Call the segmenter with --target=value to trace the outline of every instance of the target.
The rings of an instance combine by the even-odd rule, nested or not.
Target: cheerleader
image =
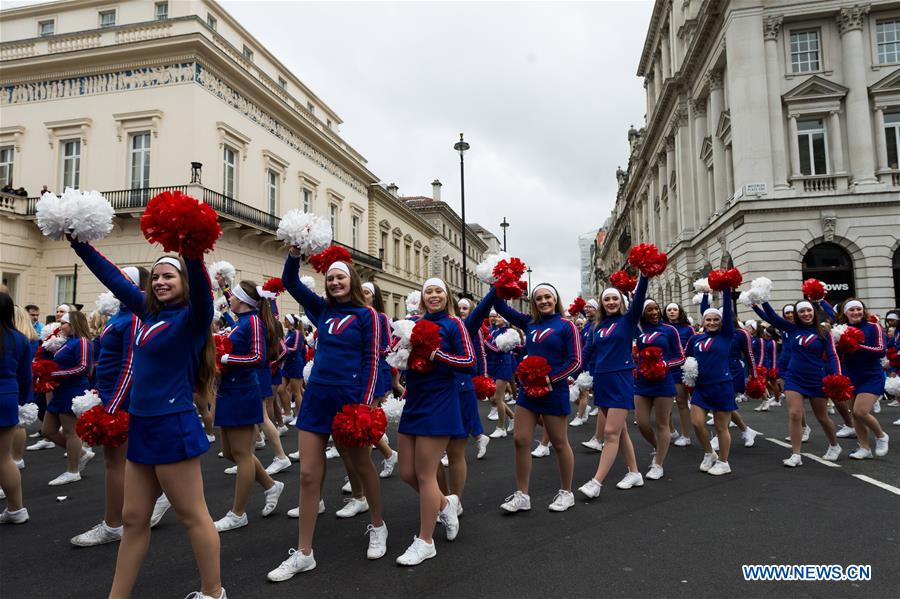
[[[680,366],[672,367],[670,373],[675,384],[676,394],[675,400],[677,407],[682,433],[673,435],[675,446],[683,447],[691,445],[691,437],[690,432],[692,428],[689,404],[689,395],[682,381],[682,371]],[[686,312],[680,304],[674,302],[667,304],[665,310],[666,322],[677,330],[681,347],[686,348],[689,340],[694,335],[694,331],[689,322]],[[674,431],[674,422],[669,429]]]
[[[671,412],[676,392],[674,380],[670,368],[678,368],[684,363],[685,357],[681,344],[679,331],[672,326],[662,322],[662,314],[656,301],[649,299],[644,301],[639,326],[637,341],[638,359],[634,401],[635,405],[635,415],[640,432],[655,450],[655,455],[645,478],[653,480],[661,479],[664,473],[663,464],[668,451],[671,436],[670,427]],[[649,347],[659,348],[661,354],[663,374],[661,381],[647,378],[641,368],[642,352]],[[655,413],[656,425],[655,431],[650,425],[651,410]]]
[[[488,437],[495,439],[507,437],[514,425],[514,412],[508,406],[506,402],[508,390],[513,383],[513,375],[515,367],[515,357],[512,351],[503,351],[496,344],[496,339],[510,329],[508,323],[493,310],[490,311],[491,325],[488,336],[483,339],[486,351],[488,375],[495,381],[496,389],[493,399],[494,404],[488,416],[488,420],[496,420],[497,424],[494,431]]]
[[[364,403],[370,405],[374,402],[380,348],[378,318],[374,310],[366,306],[359,276],[351,265],[338,261],[328,267],[325,277],[326,298],[320,297],[303,284],[299,277],[301,251],[294,247],[290,251],[285,263],[282,279],[284,287],[304,308],[307,316],[318,329],[315,359],[298,416],[300,465],[299,534],[297,549],[290,550],[289,557],[267,575],[268,579],[275,582],[288,580],[298,573],[314,569],[316,565],[312,546],[326,464],[325,451],[335,414],[346,404]],[[339,447],[340,451],[348,455],[360,477],[372,518],[368,531],[369,539],[367,558],[376,560],[386,554],[388,530],[383,520],[379,478],[372,462],[370,447]]]
[[[500,315],[513,325],[525,331],[527,355],[545,358],[551,369],[547,380],[546,395],[530,397],[524,384],[520,386],[517,402],[517,416],[514,431],[517,490],[499,507],[510,513],[531,509],[529,486],[532,463],[531,442],[539,417],[543,422],[543,427],[548,434],[557,456],[560,480],[560,488],[549,507],[551,511],[562,512],[574,506],[574,496],[571,491],[574,462],[574,456],[567,437],[567,417],[572,409],[569,399],[568,379],[582,368],[582,351],[580,335],[573,322],[562,319],[562,311],[557,290],[551,284],[543,283],[532,288],[530,300],[531,314],[527,315],[516,311],[500,298],[495,299],[495,308]]]
[[[14,308],[14,325],[17,330],[24,335],[28,341],[32,359],[40,347],[41,343],[39,334],[31,320],[28,312],[23,307],[16,305]],[[25,468],[24,453],[25,447],[27,440],[27,434],[25,425],[20,422],[15,431],[12,444],[12,453],[13,459],[18,469],[21,470]],[[36,400],[32,394],[30,401],[37,404]],[[40,410],[39,404],[37,409]]]
[[[583,425],[589,421],[589,417],[588,398],[589,394],[587,389],[579,389],[578,399],[575,403],[576,407],[576,416],[570,421],[569,426],[576,427]],[[580,315],[574,319],[574,321],[582,342],[584,348],[586,332],[590,330],[586,325],[586,321],[584,317]],[[543,442],[548,439],[542,439]]]
[[[822,327],[811,302],[804,300],[795,304],[795,323],[778,316],[767,302],[762,304],[762,314],[769,323],[790,335],[790,362],[787,371],[784,375],[786,396],[788,401],[790,440],[793,454],[782,462],[789,468],[803,465],[800,452],[803,434],[802,418],[804,413],[803,399],[808,399],[830,445],[822,459],[836,462],[842,450],[837,443],[835,425],[828,416],[826,402],[823,396],[822,381],[826,374],[842,374],[832,335]]]
[[[59,386],[53,390],[51,399],[48,403],[42,429],[42,435],[67,451],[67,470],[47,484],[54,486],[64,485],[81,480],[81,472],[94,455],[92,451],[84,449],[81,441],[75,431],[76,418],[72,410],[72,399],[91,387],[88,378],[92,363],[90,335],[87,319],[81,311],[72,310],[63,313],[60,319],[59,333],[66,338],[66,343],[51,357],[59,368],[50,375],[59,382]]]
[[[264,469],[254,453],[255,427],[263,421],[263,405],[258,398],[260,364],[267,365],[277,357],[278,345],[274,327],[274,318],[269,304],[260,294],[262,288],[251,281],[241,281],[228,295],[229,307],[239,320],[228,336],[233,350],[221,356],[220,363],[224,366],[216,398],[215,425],[221,428],[223,454],[225,458],[235,463],[237,468],[233,504],[231,510],[214,524],[220,533],[248,525],[246,505],[254,480],[262,486],[265,492],[265,504],[262,511],[263,518],[270,515],[276,507],[285,483],[273,480]]]
[[[842,362],[845,372],[855,387],[855,397],[850,401],[853,418],[853,422],[859,447],[848,455],[854,459],[871,459],[873,455],[869,441],[869,430],[875,435],[875,448],[874,455],[882,457],[888,453],[889,438],[871,412],[873,404],[884,392],[886,376],[880,362],[886,352],[885,335],[880,324],[869,322],[869,315],[864,304],[855,297],[845,301],[841,308],[838,322],[862,331],[865,337],[857,350],[842,354]]]
[[[386,360],[386,356],[392,337],[392,330],[390,319],[384,311],[383,295],[380,289],[374,282],[366,282],[361,285],[367,305],[375,309],[379,318],[381,351],[380,351],[378,379],[376,393],[376,405],[381,405],[387,395],[393,390],[393,372]],[[391,448],[385,435],[376,446],[383,456],[382,470],[379,474],[379,478],[388,478],[392,475],[398,461],[398,453]]]
[[[96,362],[94,387],[106,411],[114,415],[120,410],[128,411],[128,400],[131,390],[134,340],[140,325],[139,319],[128,307],[120,304],[118,312],[107,322],[99,337],[99,347]],[[127,442],[117,447],[103,446],[105,472],[105,519],[87,531],[72,538],[71,544],[82,547],[93,546],[121,540],[123,530],[122,519]],[[145,287],[150,274],[145,268],[127,267],[122,270],[136,286]]]
[[[264,320],[263,324],[266,331],[274,331],[275,344],[276,350],[273,357],[267,361],[266,373],[269,379],[269,388],[260,387],[260,394],[266,394],[263,400],[264,409],[263,414],[263,421],[260,427],[267,440],[272,447],[274,454],[272,463],[266,468],[266,473],[272,475],[283,471],[290,467],[291,463],[283,448],[280,436],[287,433],[287,428],[284,424],[279,402],[283,389],[283,379],[282,375],[283,363],[287,355],[287,349],[284,340],[284,330],[277,318],[277,308],[274,298],[262,298],[261,304],[269,302],[273,316],[270,325]],[[262,289],[263,294],[268,293]],[[260,446],[257,442],[256,447]]]
[[[28,510],[24,507],[20,472],[12,456],[13,439],[19,423],[19,406],[32,401],[31,345],[27,337],[17,330],[14,323],[14,303],[9,294],[0,292],[0,488],[5,493],[7,506],[0,514],[0,524],[23,524],[29,520]]]
[[[638,469],[634,450],[627,428],[628,412],[634,408],[634,361],[632,353],[632,344],[645,301],[648,283],[647,277],[640,275],[633,300],[626,311],[624,298],[617,288],[608,288],[603,291],[597,316],[585,355],[593,376],[594,401],[605,415],[604,436],[600,459],[595,475],[578,490],[588,498],[597,498],[601,491],[602,483],[612,467],[617,454],[621,452],[629,472],[616,486],[622,490],[643,486],[644,482]]]
[[[284,406],[286,415],[289,420],[286,424],[294,424],[294,414],[298,413],[302,400],[304,382],[303,377],[303,370],[306,362],[305,358],[306,346],[301,322],[297,316],[288,313],[284,318],[284,324],[287,330],[285,340],[287,354],[283,369],[283,376],[285,380],[288,398],[288,403]],[[295,404],[296,413],[290,410],[292,399]]]

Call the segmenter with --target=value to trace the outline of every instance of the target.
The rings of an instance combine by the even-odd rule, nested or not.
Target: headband
[[[260,301],[252,299],[242,287],[239,285],[232,290],[233,295],[236,297],[242,302],[254,308],[258,308],[259,302]]]
[[[900,319],[900,318],[896,312],[888,312],[886,316],[885,317],[886,320],[891,320],[891,319],[895,320]]]
[[[757,322],[754,320],[748,320],[745,322],[745,326],[747,326],[753,329],[754,331],[757,330]]]
[[[782,310],[783,314],[793,313],[794,311],[794,306],[790,304],[784,306]]]
[[[293,315],[291,314],[286,314],[284,318],[290,323],[294,325],[296,325],[296,321]]]
[[[590,299],[585,303],[596,310],[600,309],[599,308],[599,303],[594,299]]]
[[[422,290],[423,294],[428,287],[432,286],[436,286],[442,289],[447,294],[447,289],[446,285],[442,279],[436,278],[428,278],[423,285]]]
[[[864,308],[862,304],[859,300],[852,300],[844,304],[842,311],[845,312],[851,308],[858,308],[862,309]]]
[[[69,312],[66,312],[66,313],[62,315],[60,319],[60,323],[70,323],[70,321]]]
[[[180,263],[177,259],[167,256],[165,256],[158,259],[154,264],[153,268],[160,264],[168,264],[176,268],[180,273],[182,269]]]
[[[601,295],[601,299],[605,298],[608,295],[615,295],[621,299],[622,298],[622,294],[621,293],[618,289],[613,287],[614,288],[609,288],[605,289]]]
[[[704,319],[709,315],[717,315],[721,320],[722,314],[721,310],[715,308],[709,308],[703,312],[702,317]]]
[[[490,311],[489,315],[492,316],[498,316],[498,314],[495,309],[492,308]]]
[[[258,294],[261,298],[273,300],[277,298],[277,294],[271,291],[266,290],[261,286],[256,286],[256,290]]]
[[[676,308],[680,310],[680,306],[676,303],[673,302],[666,305],[665,310],[667,311],[671,308]]]
[[[71,310],[67,304],[62,304],[57,307],[56,311],[62,311],[67,313]]]
[[[558,302],[558,294],[553,286],[549,284],[545,283],[541,283],[536,286],[532,291],[531,295],[532,299],[533,299],[537,292],[542,289],[545,289],[551,292],[551,293]]]
[[[336,269],[344,272],[347,276],[351,276],[349,268],[345,262],[339,261],[335,261],[330,265],[326,271],[326,274],[332,270]]]
[[[658,303],[654,300],[650,299],[646,299],[644,302],[643,306],[642,311],[647,309],[646,308],[651,304],[656,304]]]
[[[360,286],[364,289],[366,289],[375,296],[375,290],[374,283],[370,282],[365,282]]]
[[[808,301],[804,300],[799,302],[795,305],[795,309],[798,311],[803,308],[807,308],[815,310],[814,309],[813,304]]]
[[[458,300],[458,305],[466,304],[470,309],[472,305],[470,301],[466,298],[460,298],[459,302]]]
[[[140,275],[139,270],[135,267],[130,267],[123,268],[122,271],[136,286],[140,286]]]

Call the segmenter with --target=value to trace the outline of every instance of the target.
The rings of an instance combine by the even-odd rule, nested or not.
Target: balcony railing
[[[349,251],[354,262],[365,265],[378,270],[383,270],[383,263],[381,259],[366,253],[358,250],[333,239],[332,244],[343,247]]]
[[[836,177],[831,175],[815,175],[813,176],[805,176],[800,179],[802,182],[804,192],[812,192],[835,191],[837,188],[837,184]]]

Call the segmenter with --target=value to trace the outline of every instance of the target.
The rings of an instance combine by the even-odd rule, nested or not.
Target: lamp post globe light
[[[463,272],[462,283],[462,290],[463,296],[467,296],[467,280],[468,276],[467,269],[467,251],[466,228],[465,205],[464,163],[464,154],[471,146],[463,140],[463,133],[460,133],[459,140],[453,147],[459,154],[460,159],[461,201],[461,218],[462,222],[461,229],[462,242],[461,246],[462,254],[462,268]]]

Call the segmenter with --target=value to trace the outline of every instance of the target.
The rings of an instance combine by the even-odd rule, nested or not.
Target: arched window
[[[828,291],[828,301],[833,305],[855,295],[854,271],[852,258],[842,247],[833,243],[821,243],[809,249],[803,259],[802,269],[802,279],[815,278],[820,280],[825,284]]]
[[[894,306],[900,306],[900,246],[898,249],[894,251],[892,262],[894,286],[895,301]]]

